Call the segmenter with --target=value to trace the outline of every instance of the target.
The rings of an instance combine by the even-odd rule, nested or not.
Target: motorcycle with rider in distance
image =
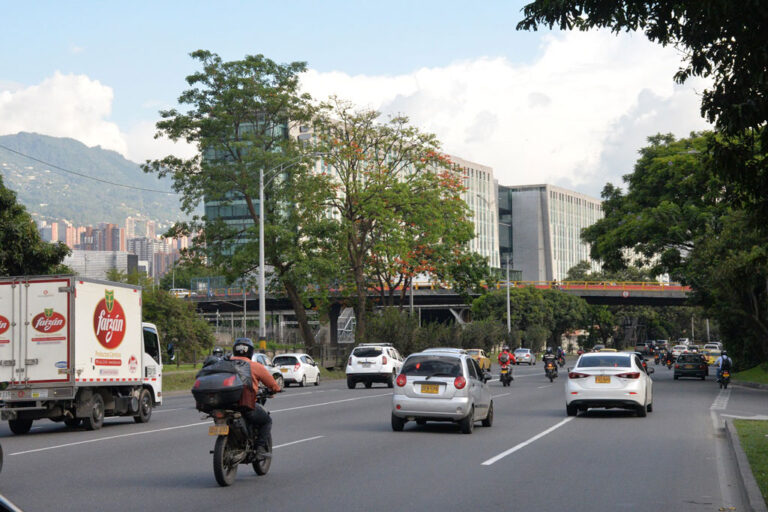
[[[213,454],[213,463],[214,475],[218,484],[223,487],[234,484],[239,464],[251,464],[256,475],[264,475],[268,472],[271,465],[272,440],[270,435],[267,441],[266,454],[257,452],[256,441],[257,433],[235,407],[214,408],[205,414],[214,420],[214,425],[209,427],[209,435],[216,436],[214,449],[209,453]],[[257,396],[257,402],[263,406],[266,402],[267,398],[271,398],[275,393],[262,387]]]
[[[566,362],[565,356],[564,355],[560,355],[557,359],[558,364],[561,368],[565,366]]]
[[[500,381],[503,387],[510,386],[512,380],[514,380],[512,374],[512,366],[511,362],[509,358],[506,354],[502,354],[500,358]]]
[[[730,381],[730,370],[722,370],[722,374],[718,380],[719,386],[722,389],[727,389],[727,387]]]
[[[554,379],[558,376],[557,367],[554,361],[547,361],[545,365],[545,374],[549,379],[552,383]]]

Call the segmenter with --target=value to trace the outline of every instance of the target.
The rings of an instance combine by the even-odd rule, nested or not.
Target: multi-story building
[[[113,251],[74,250],[71,254],[64,259],[63,264],[69,266],[77,274],[86,277],[98,279],[106,279],[108,271],[114,269],[127,274],[134,272],[138,269],[138,257],[127,252]]]
[[[551,185],[498,186],[500,259],[505,264],[509,254],[512,268],[520,270],[524,281],[548,281],[564,279],[569,269],[581,261],[590,261],[589,246],[581,241],[581,230],[593,224],[603,216],[601,200],[586,195]],[[600,269],[599,263],[592,262],[592,268],[596,271]]]

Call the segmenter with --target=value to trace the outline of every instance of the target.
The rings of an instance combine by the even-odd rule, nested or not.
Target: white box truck
[[[69,426],[77,426],[82,422],[88,430],[100,429],[106,416],[132,416],[137,423],[149,422],[153,407],[162,403],[162,364],[159,337],[155,325],[142,322],[141,288],[136,286],[64,275],[50,276],[0,277],[0,419],[9,421],[10,429],[17,434],[28,433],[34,420],[45,418],[64,422]]]

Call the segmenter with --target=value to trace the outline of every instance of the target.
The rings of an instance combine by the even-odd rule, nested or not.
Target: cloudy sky
[[[650,44],[642,34],[576,33],[554,31],[516,32],[524,2],[485,1],[481,8],[463,1],[413,1],[364,2],[322,1],[262,2],[254,1],[189,2],[19,2],[4,5],[4,28],[0,33],[0,135],[28,131],[77,139],[88,145],[112,149],[137,162],[171,153],[189,155],[191,149],[152,139],[159,109],[172,107],[186,85],[184,77],[197,70],[188,52],[204,47],[231,61],[257,52],[279,62],[306,61],[310,69],[303,78],[303,88],[320,100],[332,93],[386,113],[405,113],[420,128],[437,134],[446,152],[492,167],[501,185],[551,183],[596,196],[608,180],[620,184],[622,175],[631,171],[638,151],[649,135],[664,131],[680,136],[708,127],[699,114],[700,93],[707,85],[696,81],[677,86],[672,79],[682,60],[677,50]]]

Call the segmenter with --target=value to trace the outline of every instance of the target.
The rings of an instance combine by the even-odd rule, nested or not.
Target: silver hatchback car
[[[491,378],[490,373],[483,372],[475,360],[465,353],[442,351],[427,351],[410,355],[405,361],[400,374],[396,378],[393,396],[391,422],[393,431],[402,431],[407,421],[415,421],[421,426],[428,421],[455,422],[459,424],[462,432],[468,434],[472,433],[476,421],[482,421],[483,426],[491,427],[493,420],[493,402],[486,382]]]

